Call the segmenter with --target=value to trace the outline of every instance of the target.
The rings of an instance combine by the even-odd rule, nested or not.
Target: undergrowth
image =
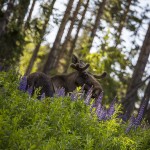
[[[129,123],[123,123],[113,115],[112,118],[106,121],[98,121],[97,116],[93,113],[90,112],[90,107],[86,105],[83,100],[79,100],[73,101],[68,97],[60,97],[46,98],[41,100],[37,100],[36,95],[31,98],[28,94],[18,90],[19,82],[20,78],[17,73],[14,73],[13,71],[8,73],[0,72],[0,149],[5,150],[5,149],[16,150],[18,149],[23,150],[32,149],[39,150],[104,150],[146,150],[150,149],[150,129],[146,128],[145,126],[139,127],[136,131],[132,130],[128,134],[124,133]]]

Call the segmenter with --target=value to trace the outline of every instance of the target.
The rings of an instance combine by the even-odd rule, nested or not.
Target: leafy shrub
[[[85,105],[84,101],[79,99],[73,102],[69,97],[59,97],[47,98],[40,100],[42,101],[36,99],[36,95],[31,98],[28,94],[18,90],[19,82],[19,78],[17,74],[13,72],[6,73],[4,72],[0,72],[0,136],[0,149],[10,149],[12,150],[21,149],[58,150],[79,150],[83,149],[88,150],[104,150],[108,149],[113,150],[141,150],[148,149],[150,144],[150,130],[148,129],[138,127],[136,131],[132,130],[127,135],[125,132],[128,124],[124,124],[117,118],[115,113],[111,119],[104,121],[99,121],[94,113],[90,113],[90,105]]]

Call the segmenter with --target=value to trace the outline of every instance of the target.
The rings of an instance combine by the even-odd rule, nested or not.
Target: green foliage
[[[80,57],[81,56],[84,61],[90,64],[90,72],[94,73],[95,74],[100,74],[104,71],[108,72],[107,73],[107,77],[105,79],[101,79],[100,82],[101,83],[104,90],[105,103],[106,102],[107,103],[111,101],[110,97],[115,97],[117,94],[117,96],[119,100],[123,97],[125,96],[127,84],[128,84],[129,72],[125,71],[127,70],[127,66],[131,65],[131,62],[128,61],[125,53],[119,49],[113,46],[110,46],[112,41],[111,34],[109,29],[103,38],[103,43],[101,44],[101,48],[100,48],[95,52],[89,53],[88,44],[89,44],[87,41],[88,35],[85,30],[84,33],[82,37],[80,38],[81,42],[81,45],[78,46],[76,50],[76,51]]]
[[[26,44],[23,52],[23,56],[20,57],[20,61],[19,64],[18,69],[22,75],[24,74],[27,68],[27,64],[28,64],[33,52],[34,48],[35,48],[35,44],[31,43],[27,43],[29,44]],[[32,69],[32,72],[38,71],[42,71],[42,69],[46,59],[45,58],[47,55],[49,51],[49,47],[46,45],[42,45],[44,46],[41,46],[36,60]]]
[[[51,98],[47,98],[41,101],[37,100],[36,97],[29,97],[27,93],[24,93],[18,90],[18,85],[19,79],[16,73],[12,72],[1,72],[0,75],[0,136],[0,149],[9,149],[13,150],[20,149],[44,149],[55,150],[59,149],[66,150],[66,149],[73,150],[83,149],[90,150],[104,150],[108,149],[113,150],[133,150],[148,149],[150,138],[150,134],[149,129],[145,130],[138,127],[137,132],[133,131],[127,135],[125,134],[126,124],[122,124],[119,119],[116,119],[114,115],[111,120],[99,122],[94,114],[91,114],[88,106],[86,106],[82,100],[71,101],[69,97]]]
[[[110,97],[113,97],[117,95],[120,100],[121,96],[125,93],[126,86],[127,84],[126,80],[129,74],[125,73],[126,67],[128,63],[125,59],[125,55],[120,52],[119,50],[112,47],[107,47],[107,49],[103,51],[103,50],[98,51],[100,52],[89,54],[87,54],[85,58],[88,63],[90,64],[91,72],[94,72],[94,74],[100,74],[104,71],[108,72],[107,73],[107,77],[105,79],[101,79],[100,82],[101,83],[105,93],[104,95],[106,100],[105,102],[110,102]],[[126,79],[125,77],[126,75]],[[120,89],[121,87],[121,91]]]
[[[11,65],[16,63],[17,61],[18,63],[19,58],[22,53],[24,41],[24,39],[22,31],[14,25],[13,24],[9,27],[9,31],[2,37],[1,36],[0,43],[1,50],[0,53],[0,60],[3,65],[4,63],[4,66],[9,66],[11,63]]]
[[[24,26],[23,25],[23,23],[25,22],[23,22],[26,15],[28,11],[29,3],[30,5],[30,0],[20,0],[17,2],[19,3],[14,6],[15,8],[13,13],[12,22],[13,20],[18,27]]]

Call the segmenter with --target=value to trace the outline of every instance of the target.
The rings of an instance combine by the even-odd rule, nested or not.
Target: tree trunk
[[[119,43],[120,43],[120,39],[122,32],[123,28],[125,25],[129,10],[130,10],[130,8],[132,0],[127,0],[127,6],[124,12],[124,14],[120,23],[119,22],[119,27],[118,28],[116,38],[115,47],[116,49]]]
[[[67,50],[68,44],[71,38],[71,34],[73,29],[73,27],[77,18],[77,16],[81,6],[83,0],[79,0],[75,10],[73,14],[70,26],[67,34],[65,40],[63,44],[60,52],[58,58],[57,62],[57,66],[58,68],[60,58],[62,58],[65,52],[66,54],[67,52]],[[68,56],[66,55],[65,55],[66,57]]]
[[[0,11],[2,9],[5,2],[5,0],[0,0]]]
[[[28,75],[31,71],[35,61],[37,57],[38,51],[39,53],[40,46],[42,42],[42,40],[46,30],[50,17],[50,16],[52,13],[53,8],[56,1],[57,0],[53,0],[50,6],[50,8],[48,12],[45,17],[45,21],[43,25],[42,31],[41,32],[40,37],[36,46],[33,52],[33,54],[31,58],[25,74],[26,75]]]
[[[149,82],[146,88],[143,99],[142,98],[142,103],[145,103],[145,111],[148,105],[148,103],[150,99],[150,79]]]
[[[133,91],[133,94],[129,97],[128,96],[141,81],[146,65],[148,61],[148,59],[150,52],[150,40],[149,42],[150,36],[150,23],[149,26],[143,43],[139,56],[138,60],[133,73],[130,83],[128,86],[126,96],[124,101],[123,102],[124,111],[126,112],[127,118],[127,120],[130,116],[134,108],[134,106],[136,99],[137,94],[137,90],[136,89],[134,93]],[[126,98],[127,96],[128,98]]]
[[[78,37],[78,35],[80,31],[80,30],[82,27],[83,21],[85,17],[85,13],[86,14],[89,3],[90,0],[87,0],[85,7],[82,14],[81,20],[79,22],[77,29],[76,34],[71,44],[71,49],[70,47],[69,52],[67,58],[66,64],[64,68],[64,73],[66,73],[68,69],[70,62],[71,57],[73,53],[73,51],[75,48]]]
[[[144,110],[143,114],[146,115],[146,121],[147,119],[149,123],[150,121],[149,110],[147,110],[148,104],[150,100],[150,79],[149,82],[146,88],[143,99],[142,98],[141,106],[144,105],[145,107],[144,106]],[[143,117],[144,117],[144,116],[143,115]]]
[[[19,4],[18,13],[18,19],[17,23],[20,28],[23,24],[24,19],[27,13],[30,2],[30,0],[19,0]]]
[[[4,33],[5,35],[7,24],[8,24],[8,20],[13,10],[14,6],[14,1],[16,0],[9,0],[6,12],[4,14],[3,18],[1,18],[0,23],[0,38]]]
[[[98,28],[100,24],[100,20],[102,17],[106,3],[107,3],[107,0],[104,0],[100,3],[99,7],[95,22],[91,32],[90,37],[88,42],[88,46],[89,52],[91,48],[93,43],[94,38],[96,34],[97,28]]]
[[[28,27],[29,23],[31,19],[32,14],[35,6],[35,4],[37,0],[33,0],[29,13],[26,21],[24,27],[25,31]]]
[[[60,25],[57,35],[52,48],[51,49],[50,54],[49,52],[48,58],[44,66],[43,72],[46,73],[47,73],[51,70],[52,70],[56,67],[57,63],[58,55],[60,51],[59,47],[61,43],[62,36],[64,32],[65,27],[70,16],[70,14],[74,0],[69,0],[65,13]]]

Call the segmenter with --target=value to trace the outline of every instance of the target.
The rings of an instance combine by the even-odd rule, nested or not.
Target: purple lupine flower
[[[45,93],[42,93],[40,100],[46,99],[45,98]]]
[[[88,91],[86,95],[85,102],[86,105],[89,105],[92,95],[93,87],[93,85]]]
[[[110,117],[114,114],[115,110],[115,107],[116,97],[115,97],[111,104],[110,105],[110,106],[107,111],[107,117],[110,118],[112,118]]]
[[[130,123],[128,127],[127,128],[125,133],[127,133],[132,129],[130,128],[134,127],[134,123],[136,119],[134,116],[131,116],[130,121]],[[136,127],[135,126],[135,128],[136,128]]]
[[[3,68],[0,64],[0,70],[1,72]]]
[[[99,95],[98,97],[92,105],[90,110],[92,111],[93,108],[96,107],[94,108],[98,107],[99,103],[101,106],[103,95],[103,90]]]
[[[81,100],[84,99],[85,92],[81,92],[83,93],[80,93],[80,98]]]
[[[99,110],[97,112],[98,119],[101,121],[102,120],[106,120],[107,118],[107,112],[104,107],[103,107],[99,105],[98,108]],[[100,109],[100,107],[101,107],[101,108]]]
[[[102,103],[103,94],[103,90],[99,95],[95,102],[95,107],[96,107],[100,104]]]
[[[78,99],[78,96],[77,91],[76,93],[75,91],[71,93],[70,97],[72,101],[74,101]]]
[[[102,104],[101,106],[100,102],[96,108],[96,113],[98,117],[101,112],[102,106]]]
[[[130,120],[131,120],[130,123],[129,127],[126,129],[126,133],[128,133],[132,128],[136,129],[139,125],[140,126],[144,112],[146,105],[147,101],[144,101],[143,104],[141,104],[138,114],[136,118],[132,116]]]
[[[32,97],[33,91],[33,87],[32,86],[28,88],[27,87],[27,91],[30,97],[31,95]]]
[[[103,91],[99,96],[97,100],[97,103],[95,103],[96,111],[97,116],[99,120],[106,120],[107,118],[107,111],[102,105],[102,103]]]
[[[19,84],[19,90],[26,92],[24,91],[26,91],[27,83],[27,77],[25,76],[24,75],[21,79],[20,83]]]
[[[65,88],[62,87],[62,88],[57,89],[56,94],[56,96],[60,97],[64,97],[65,95]]]
[[[137,125],[140,125],[141,122],[143,117],[144,112],[146,107],[147,101],[146,100],[142,103],[144,104],[141,104],[138,114],[134,123]]]
[[[101,118],[99,119],[103,120],[107,120],[107,110],[103,109],[102,110]]]
[[[118,118],[120,118],[125,122],[127,122],[128,118],[126,113],[124,114],[120,114],[119,113]]]

